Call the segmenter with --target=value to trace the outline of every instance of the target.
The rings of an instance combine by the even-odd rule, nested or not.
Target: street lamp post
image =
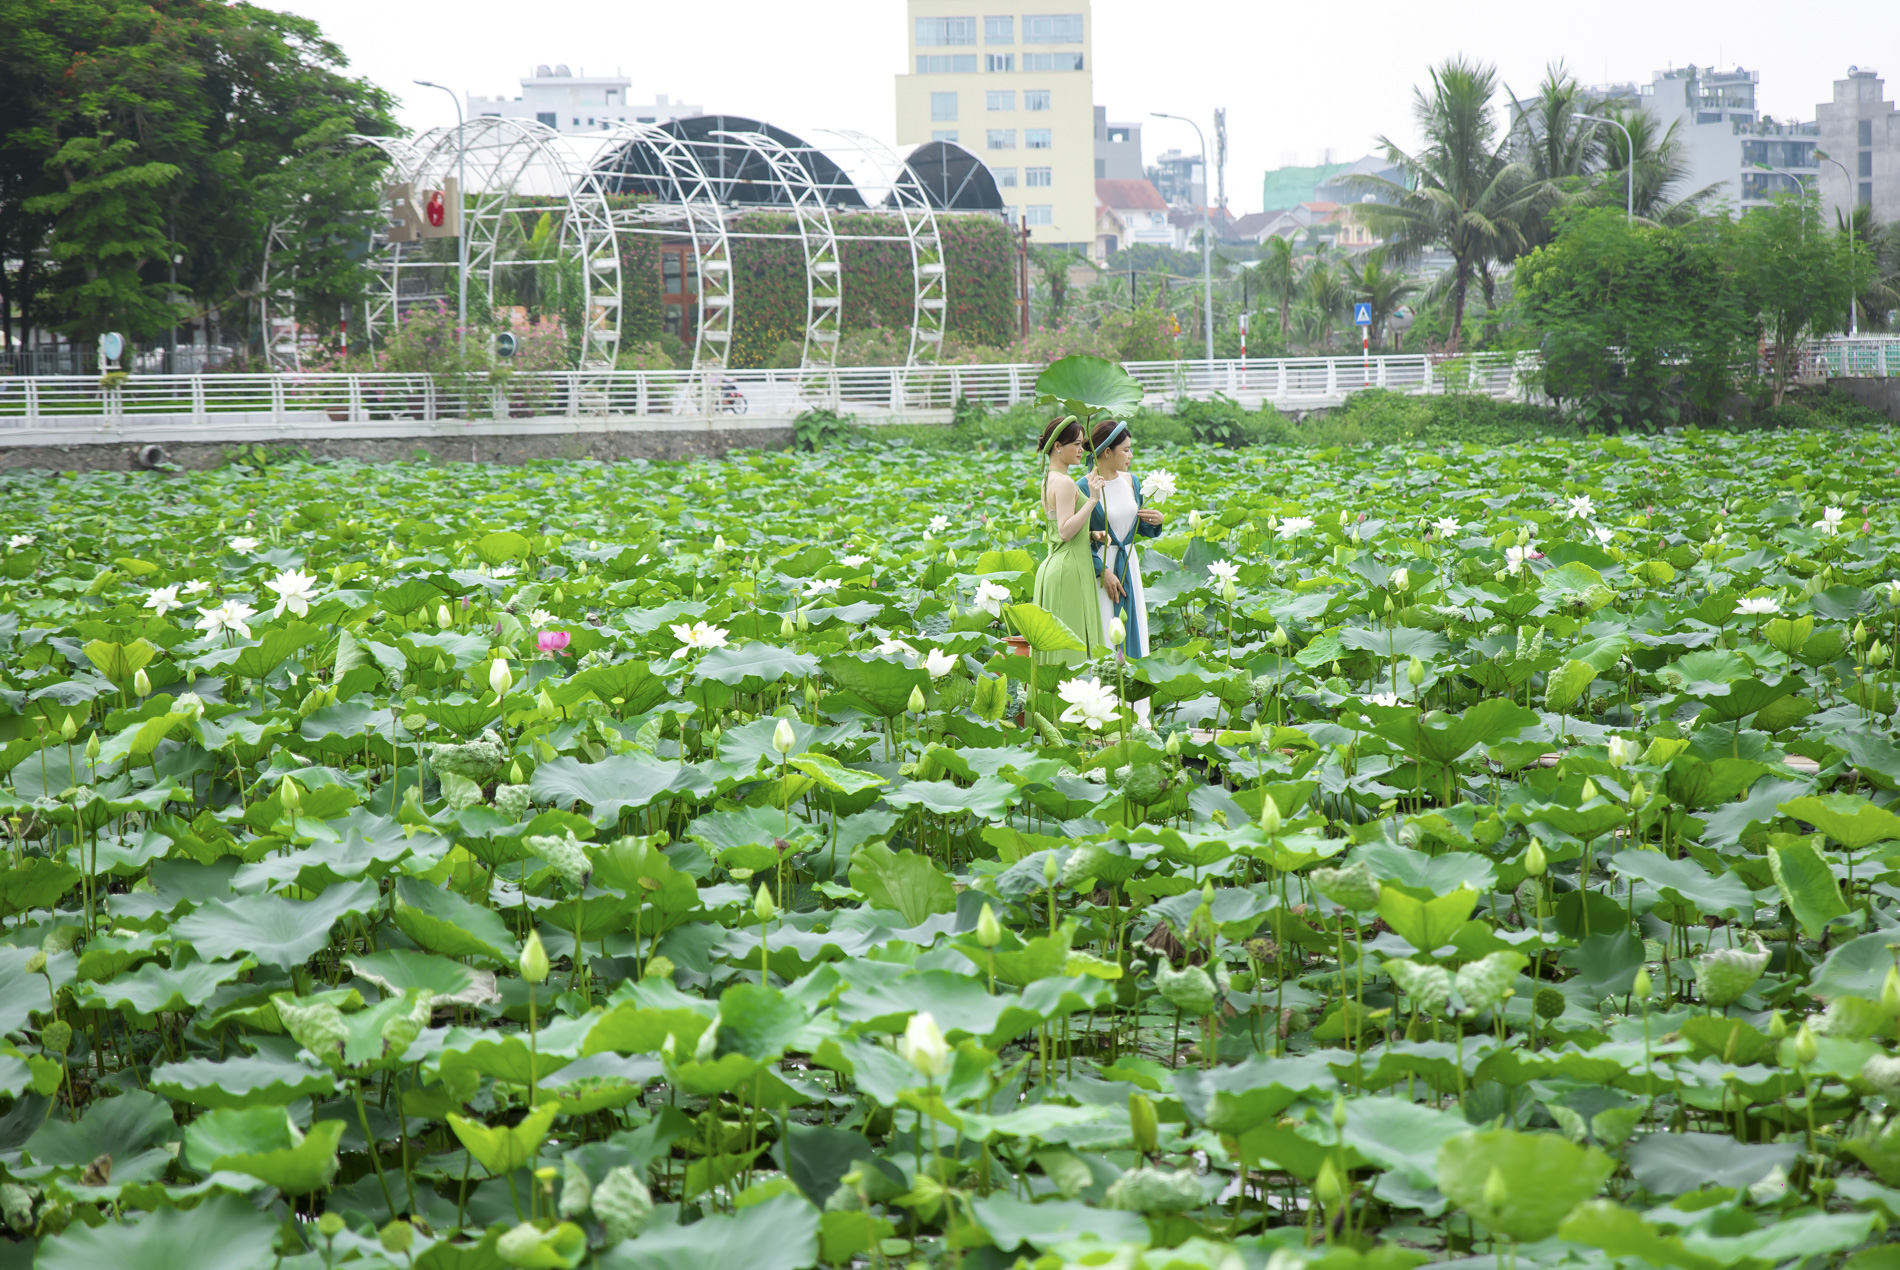
[[[1794,191],[1798,197],[1805,199],[1807,187],[1798,174],[1763,163],[1756,163],[1751,166],[1758,170],[1764,171],[1783,176],[1790,180],[1795,187]],[[1803,242],[1805,238],[1805,215],[1800,223],[1800,238]]]
[[[460,97],[452,90],[442,85],[428,81],[416,80],[418,86],[437,89],[449,94],[455,105],[457,115],[458,197],[457,217],[458,239],[458,350],[465,354],[467,326],[468,255],[468,227],[465,214],[468,201],[465,168],[465,147],[463,106]]]
[[[1607,123],[1617,127],[1624,133],[1626,140],[1626,221],[1633,221],[1634,167],[1635,157],[1633,139],[1629,129],[1620,121],[1612,117],[1591,115],[1579,113],[1576,117],[1583,120],[1601,123]]]
[[[1167,118],[1190,123],[1194,127],[1200,142],[1203,165],[1203,233],[1204,329],[1206,358],[1210,363],[1214,360],[1213,341],[1213,310],[1211,292],[1211,219],[1206,206],[1206,178],[1208,173],[1207,154],[1205,136],[1198,123],[1188,117],[1160,112],[1150,112],[1153,117]]]
[[[1857,338],[1857,268],[1853,250],[1859,245],[1853,222],[1854,194],[1854,180],[1843,163],[1817,148],[1813,156],[1818,160],[1833,164],[1842,172],[1846,188],[1846,197],[1843,201],[1843,206],[1848,209],[1845,219],[1845,226],[1850,242],[1850,338]]]

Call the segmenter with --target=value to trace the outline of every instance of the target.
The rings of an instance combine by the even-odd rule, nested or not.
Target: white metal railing
[[[1868,377],[1883,378],[1900,376],[1900,336],[1841,338],[1818,341],[1809,348],[1809,355],[1827,377]]]
[[[515,374],[504,379],[416,374],[249,374],[133,375],[110,387],[91,375],[0,378],[0,430],[159,425],[190,431],[251,426],[320,433],[339,424],[495,422],[513,419],[571,419],[732,422],[745,415],[784,420],[810,409],[831,409],[869,422],[937,419],[963,399],[1002,409],[1033,398],[1040,364],[699,371],[570,371]],[[1501,398],[1522,396],[1533,389],[1537,359],[1527,354],[1483,353],[1452,359],[1422,355],[1127,363],[1150,408],[1166,410],[1182,400],[1227,396],[1248,407],[1270,404],[1292,407],[1337,404],[1354,392],[1376,387],[1409,393],[1472,392]]]

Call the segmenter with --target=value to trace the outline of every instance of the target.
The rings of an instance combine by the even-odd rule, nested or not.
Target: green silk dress
[[[1052,521],[1045,521],[1050,552],[1035,574],[1033,602],[1063,622],[1088,648],[1088,652],[1062,651],[1035,655],[1039,664],[1079,665],[1101,655],[1108,647],[1098,598],[1099,582],[1089,534],[1086,527],[1065,542],[1057,540]],[[1085,485],[1078,481],[1078,501],[1085,502],[1088,496]]]

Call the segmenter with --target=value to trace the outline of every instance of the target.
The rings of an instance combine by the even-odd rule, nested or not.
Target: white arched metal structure
[[[557,131],[538,123],[483,115],[456,127],[433,129],[406,146],[382,146],[391,156],[397,180],[412,182],[418,189],[442,187],[446,179],[465,170],[464,219],[470,274],[491,301],[518,285],[516,271],[554,268],[578,275],[579,295],[573,298],[580,320],[580,359],[583,369],[612,367],[619,343],[621,282],[618,246],[605,196],[592,170]],[[456,261],[427,259],[421,244],[389,243],[385,234],[377,243],[384,260],[382,292],[371,300],[365,325],[368,335],[391,323],[403,305],[447,297]],[[546,213],[554,223],[555,237],[536,246],[525,227]]]
[[[856,131],[828,130],[826,134],[840,139],[834,153],[845,155],[868,205],[892,209],[900,218],[910,258],[913,284],[913,309],[906,365],[933,364],[939,357],[947,307],[947,267],[934,210],[916,175],[896,153],[874,138]]]
[[[699,318],[695,329],[694,368],[724,368],[728,363],[731,340],[733,281],[731,249],[723,207],[690,141],[652,124],[620,124],[600,146],[590,168],[603,191],[612,188],[617,175],[606,165],[624,159],[631,148],[647,159],[648,180],[657,180],[671,196],[613,212],[614,227],[621,232],[678,233],[683,230],[694,252],[699,288]]]
[[[806,319],[800,366],[834,366],[841,331],[842,291],[841,257],[825,189],[792,151],[781,142],[763,132],[716,132],[712,135],[740,141],[763,160],[783,188],[785,200],[795,218],[804,261],[806,284]]]

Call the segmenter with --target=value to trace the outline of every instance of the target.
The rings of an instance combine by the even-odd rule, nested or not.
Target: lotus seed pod
[[[1315,889],[1341,907],[1353,911],[1367,911],[1376,907],[1381,889],[1379,881],[1365,861],[1357,861],[1340,869],[1313,869],[1309,875]]]
[[[1002,936],[1002,928],[991,905],[985,904],[977,922],[976,931],[978,943],[985,948],[994,948],[1000,944]]]
[[[1156,1148],[1158,1141],[1158,1116],[1153,1102],[1140,1092],[1131,1092],[1128,1102],[1133,1142],[1136,1150],[1143,1155],[1152,1153]]]
[[[1533,996],[1533,1009],[1537,1017],[1547,1020],[1558,1019],[1566,1010],[1566,1000],[1561,992],[1551,987],[1540,987]]]
[[[346,1228],[346,1223],[342,1217],[333,1211],[323,1213],[317,1223],[317,1228],[320,1235],[327,1240],[332,1240]]]
[[[621,1165],[609,1171],[591,1197],[592,1213],[602,1224],[609,1244],[616,1243],[634,1236],[653,1210],[653,1201],[650,1191],[631,1166]]]
[[[1524,853],[1523,864],[1526,874],[1531,877],[1542,877],[1548,868],[1545,854],[1541,842],[1534,837]]]
[[[409,1222],[395,1218],[379,1230],[379,1242],[384,1250],[397,1255],[406,1254],[413,1245],[415,1232]]]
[[[64,1055],[70,1047],[73,1035],[72,1025],[62,1019],[55,1019],[43,1028],[40,1035],[42,1047],[56,1054]]]
[[[770,921],[779,911],[766,885],[762,881],[755,895],[752,907],[754,915],[762,924]]]
[[[550,969],[550,962],[537,930],[531,930],[519,959],[519,969],[524,979],[531,983],[539,984],[547,979]]]
[[[1724,1008],[1738,999],[1760,978],[1770,957],[1764,948],[1753,952],[1740,949],[1724,949],[1702,955],[1696,962],[1697,987],[1705,1003],[1714,1008]]]

